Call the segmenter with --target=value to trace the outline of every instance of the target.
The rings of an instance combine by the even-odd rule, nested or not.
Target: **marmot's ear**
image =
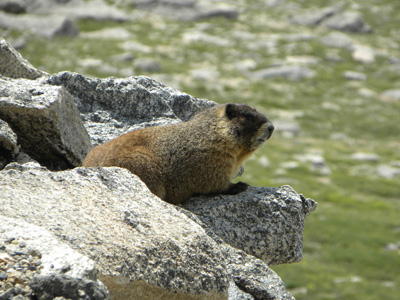
[[[225,110],[226,116],[227,116],[229,120],[231,120],[236,117],[238,116],[238,106],[236,104],[230,103],[228,105],[227,103]]]

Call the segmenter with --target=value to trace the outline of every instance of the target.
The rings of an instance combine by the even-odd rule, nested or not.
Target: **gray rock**
[[[268,266],[265,262],[252,256],[225,243],[213,230],[209,225],[203,222],[202,218],[191,212],[182,208],[178,208],[179,210],[204,228],[209,236],[213,238],[219,245],[225,258],[227,272],[230,278],[228,293],[228,300],[268,299],[283,300],[292,300],[294,299],[286,289],[284,284],[278,275],[272,270]],[[236,219],[231,216],[232,220]]]
[[[33,0],[35,1],[29,0],[17,0],[27,13],[38,14],[47,14],[51,11],[50,10],[59,5],[65,6],[68,2],[78,3],[81,0]]]
[[[197,80],[205,82],[215,82],[215,81],[219,76],[220,78],[220,74],[219,72],[207,69],[192,69],[190,72],[191,77],[193,80]]]
[[[122,27],[115,27],[111,28],[107,28],[95,31],[85,32],[80,35],[80,36],[84,38],[99,39],[103,39],[112,40],[116,39],[127,40],[132,39],[132,34],[126,29]]]
[[[67,17],[73,20],[82,19],[90,19],[100,21],[110,20],[111,21],[122,22],[128,20],[129,18],[125,12],[114,6],[108,4],[102,0],[93,0],[89,1],[75,0],[34,0],[36,1],[24,0],[23,6],[27,13],[39,15],[52,15],[60,17]]]
[[[361,81],[365,81],[367,78],[366,74],[358,72],[352,71],[345,71],[343,74],[344,78],[348,80]]]
[[[0,10],[2,10],[7,13],[17,14],[21,14],[26,12],[24,1],[20,0],[3,0],[0,4]]]
[[[385,249],[389,251],[399,251],[400,249],[400,242],[396,243],[390,243],[384,247],[386,248]]]
[[[400,58],[399,58],[395,56],[391,56],[389,60],[391,64],[397,65],[400,64]]]
[[[233,65],[235,69],[241,72],[249,72],[247,71],[253,70],[257,67],[257,63],[255,60],[251,59],[244,59],[246,60],[242,60],[235,63]]]
[[[126,53],[117,54],[110,57],[110,59],[114,61],[127,62],[132,61],[135,57],[133,53],[129,52],[124,52]]]
[[[321,43],[327,46],[339,48],[342,48],[353,49],[353,40],[347,35],[343,33],[339,32],[333,32],[321,38],[320,39]]]
[[[222,246],[226,259],[227,268],[230,275],[241,292],[239,295],[231,296],[228,298],[234,300],[241,299],[263,299],[286,300],[294,300],[293,296],[287,291],[284,284],[279,276],[274,271],[269,268],[265,262],[248,255],[241,251],[229,246]],[[234,293],[233,288],[230,293]]]
[[[400,99],[400,89],[393,89],[389,90],[386,90],[380,95],[382,100],[391,101],[399,101]]]
[[[30,284],[30,286],[39,299],[52,299],[58,296],[63,296],[67,298],[80,299],[87,299],[85,296],[91,299],[109,299],[107,288],[102,283],[97,280],[98,272],[94,261],[74,250],[65,243],[61,242],[52,234],[43,228],[24,221],[20,219],[10,218],[0,214],[0,240],[5,240],[12,235],[16,239],[23,239],[25,245],[24,250],[28,253],[33,252],[40,256],[41,266],[40,272]],[[80,295],[77,290],[82,290],[84,293]]]
[[[313,56],[287,56],[286,58],[286,62],[294,64],[307,65],[314,65],[319,63],[320,61],[321,60],[317,57]]]
[[[83,1],[79,0],[69,0],[67,5],[57,5],[51,8],[50,14],[65,16],[73,20],[89,19],[99,21],[106,21],[123,22],[132,19],[126,12],[118,8],[114,5],[109,5],[106,1],[100,0]],[[46,10],[45,5],[41,10]],[[58,3],[61,1],[56,1],[54,2]]]
[[[312,199],[306,199],[287,186],[277,188],[249,188],[248,192],[235,196],[221,196],[213,198],[205,197],[193,197],[182,206],[198,216],[206,225],[226,243],[247,253],[261,259],[269,265],[296,262],[302,260],[302,237],[305,218],[315,209],[317,204]]]
[[[20,50],[22,49],[25,48],[26,44],[26,40],[22,37],[17,37],[19,38],[12,39],[10,43],[11,43],[11,45],[15,48],[13,49]]]
[[[400,167],[393,166],[389,165],[382,165],[384,164],[377,166],[376,172],[379,177],[390,179],[394,178],[400,175]]]
[[[0,79],[0,118],[7,122],[12,129],[18,136],[18,141],[23,151],[42,164],[52,169],[63,169],[79,165],[91,148],[90,139],[84,127],[78,111],[72,97],[63,87],[59,87],[43,84],[39,81],[35,81],[24,79]]]
[[[139,69],[143,71],[152,72],[160,72],[162,68],[160,62],[157,61],[152,59],[139,59],[135,61],[134,66],[134,67]]]
[[[197,15],[194,19],[200,19],[216,17],[223,17],[229,19],[237,19],[239,15],[239,11],[236,7],[229,5],[222,5],[213,7],[209,7],[209,5],[200,8]]]
[[[129,41],[123,42],[124,43],[120,44],[121,48],[125,50],[126,51],[134,52],[134,53],[138,52],[148,54],[152,52],[152,48],[143,44],[140,43],[140,42],[132,40],[127,40]]]
[[[0,170],[4,168],[4,166],[11,162],[18,155],[19,151],[19,146],[17,142],[17,136],[12,130],[7,123],[0,119]]]
[[[131,299],[145,288],[151,293],[173,292],[169,299],[177,299],[186,295],[188,300],[196,295],[198,299],[222,299],[227,297],[228,283],[223,256],[216,243],[205,233],[204,229],[176,210],[175,206],[169,204],[154,196],[138,178],[127,170],[118,168],[82,168],[54,173],[31,163],[26,165],[10,164],[0,174],[0,203],[0,215],[23,220],[47,230],[84,256],[95,261],[100,273],[99,277],[107,286],[113,299],[113,292],[126,292],[124,299]],[[71,255],[68,261],[73,261],[76,256]],[[60,267],[66,263],[60,260]],[[146,281],[146,287],[139,284]]]
[[[223,17],[229,19],[237,19],[240,11],[232,4],[229,5],[225,3],[214,3],[209,1],[195,0],[182,0],[178,1],[172,0],[141,0],[135,1],[134,5],[137,9],[141,9],[151,11],[171,19],[175,19],[183,21],[195,21],[201,19],[215,17]]]
[[[299,135],[300,134],[302,130],[297,121],[293,120],[281,119],[276,119],[278,120],[274,120],[275,131],[277,132],[281,132],[283,136],[290,138],[292,138]]]
[[[351,155],[351,159],[358,161],[364,161],[375,162],[379,161],[380,158],[379,155],[378,155],[374,153],[370,153],[358,152]]]
[[[299,155],[295,155],[295,158],[300,161],[303,162],[311,163],[310,169],[311,171],[320,174],[318,175],[328,176],[332,174],[332,172],[326,163],[325,159],[320,152],[321,151],[309,151],[311,152]]]
[[[60,299],[59,297],[65,297],[61,299],[69,299],[83,300],[90,299],[97,300],[110,299],[108,291],[106,287],[102,283],[78,277],[78,278],[71,277],[67,275],[50,275],[48,276],[36,276],[29,285],[38,300],[56,299]]]
[[[197,42],[214,45],[220,47],[228,47],[232,46],[232,42],[229,40],[220,36],[216,36],[212,35],[199,31],[191,31],[193,30],[185,32],[182,36],[183,42],[191,44],[192,43],[197,43]]]
[[[367,46],[355,45],[352,54],[353,59],[356,61],[364,63],[373,63],[375,60],[375,51],[371,48]]]
[[[256,71],[251,73],[249,73],[249,77],[253,79],[266,79],[270,78],[281,77],[286,78],[292,80],[299,80],[305,78],[311,78],[315,76],[316,72],[304,66],[294,65],[288,65],[286,66],[273,67]]]
[[[166,86],[152,79],[142,76],[119,79],[112,78],[104,79],[92,79],[75,73],[64,72],[51,76],[47,82],[51,84],[64,86],[74,97],[83,116],[85,125],[92,139],[93,144],[102,143],[118,136],[122,133],[140,126],[145,126],[157,125],[180,121],[186,121],[199,111],[216,104],[213,102],[196,98],[184,93]]]
[[[335,15],[321,22],[320,25],[326,27],[337,30],[350,32],[361,33],[368,33],[373,31],[365,22],[361,14],[357,12],[343,12]]]
[[[342,11],[344,9],[343,8],[340,4],[336,6],[330,7],[322,9],[315,11],[309,11],[304,14],[299,14],[291,17],[291,22],[295,24],[306,25],[317,25],[327,18],[332,16]]]
[[[22,15],[12,15],[0,12],[0,27],[8,29],[14,29],[24,31],[29,31],[35,34],[50,38],[60,35],[65,36],[75,36],[79,33],[78,29],[71,19],[67,17],[61,17],[56,15],[42,16],[30,15],[26,14]]]
[[[252,300],[254,299],[250,294],[246,293],[237,287],[234,281],[232,280],[231,280],[229,285],[228,294],[228,300]]]
[[[0,37],[0,75],[11,78],[20,78],[35,79],[45,75],[45,73],[36,69],[17,52],[7,41]]]

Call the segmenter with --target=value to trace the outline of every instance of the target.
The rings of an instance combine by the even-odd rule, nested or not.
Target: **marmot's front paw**
[[[230,187],[224,194],[233,195],[239,194],[240,193],[246,190],[249,186],[248,184],[240,181],[240,182],[233,184]]]

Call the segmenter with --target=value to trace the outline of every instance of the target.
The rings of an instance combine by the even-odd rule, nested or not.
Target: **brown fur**
[[[246,189],[247,184],[242,183],[232,184],[231,180],[236,175],[246,159],[272,134],[273,128],[272,123],[265,116],[249,106],[240,104],[227,104],[210,108],[199,113],[190,121],[171,125],[150,127],[132,131],[95,148],[90,152],[83,163],[83,167],[99,167],[116,166],[125,168],[138,175],[153,193],[166,201],[176,204],[180,203],[192,195],[197,194],[223,193],[234,194]]]

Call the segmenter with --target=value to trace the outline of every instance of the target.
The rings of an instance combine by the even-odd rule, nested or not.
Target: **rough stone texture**
[[[5,76],[11,78],[20,78],[35,79],[42,76],[47,74],[43,72],[36,69],[27,61],[22,58],[22,57],[7,41],[0,37],[0,75]]]
[[[168,204],[151,194],[142,182],[127,170],[116,168],[101,168],[97,169],[83,168],[53,173],[33,163],[24,165],[10,164],[0,174],[0,215],[21,219],[48,230],[71,247],[96,262],[102,276],[106,276],[127,281],[125,286],[120,284],[119,289],[134,295],[137,291],[132,287],[133,283],[142,280],[150,285],[190,297],[195,295],[202,299],[226,299],[228,284],[224,259],[216,243],[204,233],[204,229],[177,211],[173,205]]]
[[[304,66],[294,65],[289,65],[285,66],[273,67],[256,71],[249,74],[249,77],[255,79],[266,79],[270,78],[281,77],[286,78],[292,80],[299,80],[305,78],[311,78],[315,76],[316,72]]]
[[[44,165],[52,169],[63,169],[79,165],[91,148],[90,139],[86,131],[80,118],[79,112],[75,105],[72,97],[64,88],[41,84],[40,81],[35,81],[24,79],[13,80],[0,78],[0,118],[7,122],[12,129],[18,136],[18,141],[23,151]]]
[[[251,295],[251,299],[271,299],[294,300],[293,296],[286,290],[285,286],[279,276],[265,264],[265,262],[248,255],[245,253],[232,247],[227,246],[223,246],[224,252],[226,255],[227,270],[238,288],[247,295]],[[232,299],[243,299],[240,297],[232,297]]]
[[[302,238],[305,219],[316,207],[316,203],[310,199],[306,199],[287,186],[277,188],[249,188],[248,192],[244,193],[239,196],[222,195],[211,199],[207,197],[194,197],[185,203],[184,207],[195,214],[216,234],[226,243],[247,253],[263,260],[269,265],[296,262],[301,261],[303,244]]]
[[[47,82],[50,84],[63,86],[73,95],[82,115],[86,127],[91,137],[93,145],[103,143],[129,130],[145,126],[160,125],[180,121],[186,121],[199,111],[216,104],[214,102],[195,98],[189,95],[164,85],[148,77],[142,76],[119,79],[112,78],[102,79],[94,79],[70,72],[63,72],[51,76]]]
[[[76,278],[65,275],[51,275],[47,276],[36,276],[30,284],[31,289],[36,296],[38,300],[50,300],[55,298],[62,297],[69,299],[83,300],[90,299],[97,300],[110,299],[107,288],[99,281],[97,282],[79,277]]]
[[[0,119],[0,170],[4,168],[4,166],[11,162],[16,156],[19,152],[19,147],[17,141],[17,136],[12,130],[7,123]]]
[[[32,253],[40,257],[40,270],[36,275],[30,285],[32,290],[40,300],[52,299],[59,296],[75,299],[98,299],[109,299],[108,292],[105,286],[97,280],[98,271],[93,261],[82,255],[57,239],[49,232],[42,227],[36,226],[18,219],[10,218],[0,215],[0,241],[13,239],[22,241],[24,243],[23,248],[19,248],[19,252]],[[82,291],[79,296],[78,290]]]
[[[192,212],[179,207],[179,210],[204,228],[209,236],[213,238],[219,245],[225,260],[227,272],[231,280],[229,284],[228,293],[228,300],[266,299],[275,299],[290,300],[294,299],[286,289],[285,285],[277,274],[272,270],[268,266],[265,262],[252,256],[225,243],[218,234],[213,231],[209,224],[204,223],[201,217]]]

